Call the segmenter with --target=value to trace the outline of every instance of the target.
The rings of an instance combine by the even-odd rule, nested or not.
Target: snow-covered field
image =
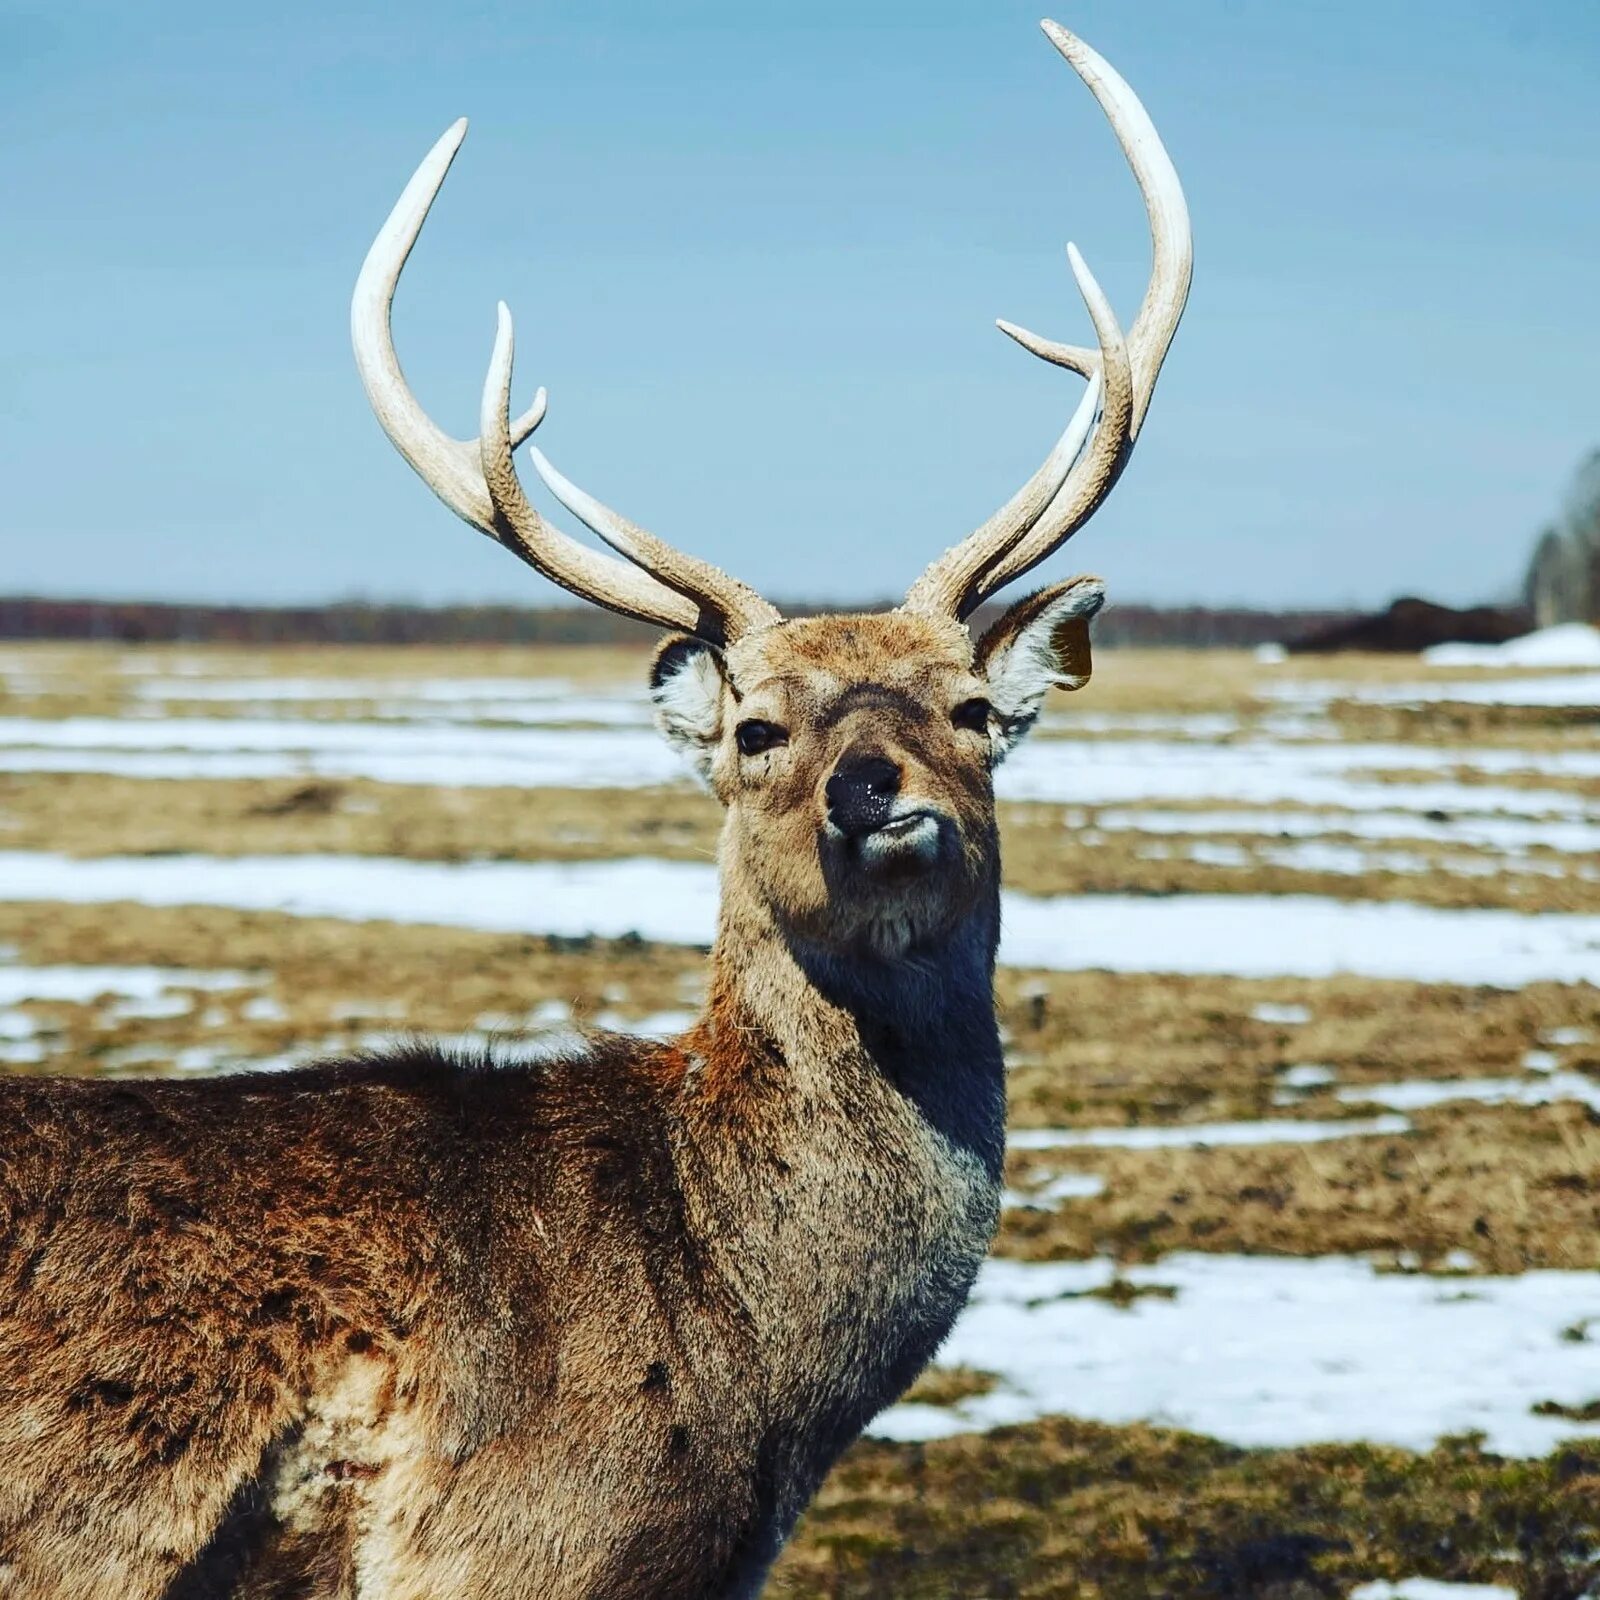
[[[1275,699],[1302,710],[1321,710],[1341,698],[1375,705],[1420,706],[1447,704],[1530,707],[1600,707],[1600,672],[1570,672],[1500,678],[1490,676],[1353,686],[1333,682],[1303,681],[1273,691]]]
[[[1197,709],[1062,697],[996,782],[1003,799],[1033,804],[1080,851],[1116,845],[1128,859],[1325,874],[1317,892],[1152,892],[1143,880],[1070,897],[1007,887],[1001,958],[1009,972],[1142,975],[1172,997],[1161,1095],[1103,1054],[1064,1066],[1058,1106],[1012,1133],[1007,1212],[1052,1222],[1118,1201],[1117,1163],[1299,1161],[1343,1184],[1355,1150],[1396,1150],[1387,1184],[1416,1182],[1408,1144],[1446,1116],[1527,1117],[1559,1142],[1600,1106],[1600,839],[1600,744],[1583,710],[1600,700],[1600,656],[1587,633],[1350,671],[1259,661],[1247,696]],[[380,1045],[419,1020],[417,992],[391,990],[377,961],[308,1024],[275,982],[271,953],[215,950],[196,968],[129,961],[126,945],[30,957],[28,934],[76,908],[103,908],[107,927],[188,907],[338,920],[372,938],[431,929],[576,940],[594,977],[593,1005],[574,1014],[575,991],[494,994],[444,1029],[455,1046],[525,1056],[561,1046],[574,1022],[667,1035],[692,1018],[688,992],[665,988],[644,1003],[611,982],[607,940],[643,939],[682,964],[714,935],[717,885],[711,861],[599,852],[596,859],[440,859],[351,848],[315,810],[296,818],[295,854],[105,853],[64,838],[45,848],[6,848],[7,811],[35,786],[135,778],[151,814],[186,787],[226,778],[278,796],[286,780],[419,787],[464,805],[483,789],[587,789],[603,824],[609,796],[688,787],[684,772],[653,732],[639,684],[545,662],[521,675],[444,668],[274,672],[271,657],[161,652],[97,659],[96,691],[75,698],[71,653],[9,651],[0,665],[0,903],[19,948],[0,957],[0,1063],[11,1070],[53,1070],[91,1039],[98,1071],[286,1070],[325,1050]],[[875,1426],[888,1439],[929,1440],[1057,1415],[1178,1426],[1251,1447],[1362,1440],[1424,1450],[1443,1437],[1481,1431],[1491,1449],[1531,1458],[1600,1431],[1600,1274],[1546,1267],[1491,1278],[1458,1250],[1457,1270],[1392,1272],[1373,1255],[1184,1253],[1119,1265],[1097,1244],[1077,1259],[993,1259],[940,1361],[991,1376],[982,1394],[901,1404]],[[1186,982],[1247,983],[1238,1025],[1282,1032],[1281,1054],[1264,1059],[1261,1095],[1206,1118],[1183,1113]],[[1539,1015],[1489,1063],[1411,1060],[1402,1029],[1361,1034],[1364,984],[1406,985],[1465,1016],[1506,996]],[[1292,1041],[1345,1016],[1360,1043],[1338,1064]],[[1372,1597],[1510,1593],[1419,1578],[1355,1591]],[[1124,1119],[1077,1112],[1104,1083],[1116,1084]],[[1423,904],[1408,879],[1446,876],[1452,894]],[[1376,872],[1407,880],[1378,899],[1364,881]],[[1524,902],[1478,885],[1525,884]],[[1419,1183],[1418,1221],[1434,1201]]]
[[[1008,891],[1003,898],[1000,960],[1011,966],[1042,969],[1320,978],[1340,975],[1514,987],[1537,981],[1600,983],[1600,915],[1370,903],[1303,896],[1194,895],[1169,899],[1108,895],[1038,898]],[[0,852],[0,892],[13,901],[215,906],[352,920],[421,923],[568,937],[637,937],[665,944],[709,945],[716,931],[717,875],[712,865],[654,860],[440,863],[352,856],[213,857],[185,856],[76,858],[42,853]]]
[[[1600,1389],[1600,1344],[1561,1338],[1563,1329],[1600,1319],[1600,1274],[1532,1272],[1509,1278],[1440,1279],[1423,1274],[1380,1273],[1364,1261],[1333,1257],[1302,1260],[1187,1254],[1119,1274],[1135,1290],[1161,1286],[1172,1294],[1141,1294],[1126,1306],[1093,1295],[1117,1275],[1105,1261],[1045,1263],[991,1260],[941,1359],[991,1371],[1000,1381],[987,1393],[950,1407],[902,1405],[882,1414],[872,1430],[888,1438],[925,1439],[1066,1412],[1112,1422],[1157,1421],[1244,1444],[1281,1446],[1361,1439],[1425,1449],[1444,1435],[1482,1430],[1491,1448],[1512,1455],[1541,1456],[1561,1440],[1593,1429],[1532,1411],[1542,1400],[1584,1404]]]
[[[179,778],[315,775],[398,783],[539,786],[624,788],[687,780],[686,772],[650,728],[459,726],[295,717],[142,719],[87,716],[62,718],[0,717],[0,770],[101,772]],[[1025,744],[997,775],[997,792],[1004,798],[1085,804],[1212,798],[1259,804],[1290,803],[1356,812],[1398,804],[1418,810],[1447,809],[1538,817],[1580,814],[1570,797],[1555,792],[1484,785],[1481,780],[1499,775],[1600,778],[1600,750],[1533,751],[1279,738],[1265,734],[1224,742],[1132,736],[1119,739],[1043,738]],[[1421,771],[1430,775],[1412,783],[1381,782],[1385,773]],[[1451,776],[1458,771],[1480,781],[1470,786]]]

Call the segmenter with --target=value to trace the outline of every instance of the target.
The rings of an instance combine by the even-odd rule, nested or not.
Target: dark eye
[[[985,698],[977,697],[963,702],[956,707],[952,713],[952,720],[956,727],[982,733],[987,733],[992,707]]]
[[[756,719],[751,719],[738,724],[735,731],[736,740],[740,753],[746,756],[752,756],[787,742],[788,736],[786,730],[772,723]]]

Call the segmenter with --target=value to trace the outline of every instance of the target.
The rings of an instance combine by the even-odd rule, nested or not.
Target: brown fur
[[[0,1081],[0,1594],[11,1600],[200,1600],[224,1596],[411,1600],[750,1595],[833,1458],[927,1361],[961,1306],[996,1221],[1004,1101],[991,991],[999,872],[989,771],[1004,742],[951,716],[987,688],[960,626],[897,615],[798,621],[751,636],[722,656],[679,640],[656,667],[663,725],[692,750],[726,808],[723,906],[706,1013],[670,1046],[601,1033],[526,1060],[455,1059],[426,1044],[289,1073],[192,1082]],[[870,869],[829,824],[828,776],[863,750],[897,765],[902,801],[939,818],[937,854],[890,853]],[[754,716],[787,730],[784,744],[741,756],[734,728]],[[681,680],[702,673],[699,702]]]

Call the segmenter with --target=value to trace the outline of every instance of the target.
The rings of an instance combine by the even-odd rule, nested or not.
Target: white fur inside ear
[[[669,743],[689,760],[703,780],[708,780],[720,733],[724,681],[716,649],[700,641],[684,639],[667,645],[653,667],[650,686],[656,724]]]
[[[1088,621],[1104,603],[1104,587],[1092,579],[1075,583],[1026,621],[991,657],[986,668],[990,700],[996,712],[996,760],[1002,758],[1030,731],[1050,688],[1079,689],[1089,680]]]

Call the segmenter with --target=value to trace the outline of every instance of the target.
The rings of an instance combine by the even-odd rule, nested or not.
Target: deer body
[[[428,418],[403,380],[388,321],[395,285],[465,130],[450,129],[416,172],[367,256],[351,309],[358,366],[378,418],[403,455],[455,512],[577,595],[672,630],[650,673],[657,722],[724,806],[721,911],[705,1012],[671,1044],[594,1033],[523,1058],[454,1060],[424,1045],[278,1075],[197,1082],[0,1081],[0,1598],[15,1600],[617,1600],[751,1596],[832,1460],[931,1357],[965,1300],[997,1220],[1005,1097],[992,991],[1001,880],[991,772],[1034,723],[1047,690],[1087,682],[1098,580],[1058,582],[1012,605],[980,640],[966,626],[976,606],[1047,557],[1089,517],[1125,466],[1188,290],[1190,245],[1182,191],[1143,107],[1105,62],[1063,29],[1045,29],[1106,110],[1145,196],[1155,250],[1152,283],[1128,335],[1074,251],[1099,349],[1055,344],[1002,324],[1025,347],[1091,382],[1044,465],[991,520],[932,564],[894,612],[788,620],[739,581],[669,547],[534,459],[551,492],[625,560],[563,535],[532,508],[512,462],[546,405],[510,417],[511,325],[503,306],[475,440],[450,439]]]
[[[557,1060],[454,1062],[424,1047],[272,1077],[139,1085],[40,1081],[0,1084],[11,1252],[0,1331],[0,1548],[21,1596],[140,1600],[145,1596],[623,1597],[750,1594],[838,1450],[921,1369],[963,1302],[996,1220],[1003,1097],[981,936],[952,957],[956,970],[876,975],[867,1026],[860,992],[828,990],[725,929],[716,954],[717,999],[683,1040],[655,1047],[605,1034]]]

